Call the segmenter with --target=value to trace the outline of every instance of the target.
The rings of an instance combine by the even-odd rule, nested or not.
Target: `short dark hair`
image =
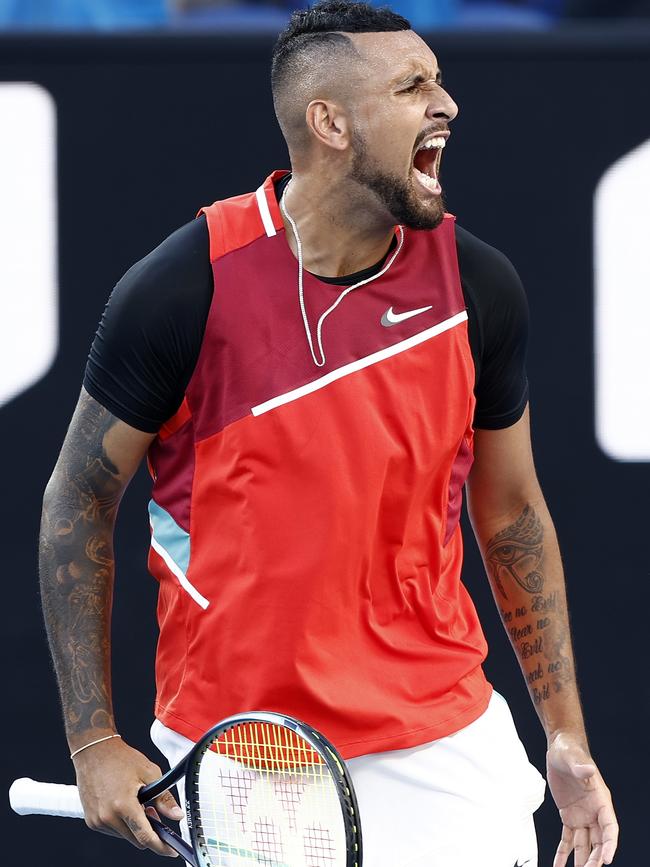
[[[364,2],[348,2],[344,0],[322,0],[310,8],[294,11],[286,28],[279,35],[273,50],[271,79],[274,97],[289,73],[297,57],[313,49],[341,47],[344,42],[351,46],[347,37],[338,35],[343,33],[388,32],[411,30],[411,24],[407,19],[386,7],[376,7]]]

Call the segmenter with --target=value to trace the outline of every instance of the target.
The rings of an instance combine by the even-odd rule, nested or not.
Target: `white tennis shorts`
[[[414,748],[364,755],[347,761],[358,798],[363,840],[363,867],[524,867],[537,867],[537,845],[533,815],[544,799],[545,780],[530,763],[517,733],[507,702],[495,692],[485,713],[473,723],[450,736]],[[188,752],[193,743],[156,720],[151,729],[151,738],[172,767]],[[178,793],[182,803],[185,796],[181,788]]]

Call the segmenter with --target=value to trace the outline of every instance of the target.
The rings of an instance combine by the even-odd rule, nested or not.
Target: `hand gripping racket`
[[[231,716],[210,729],[174,768],[140,790],[138,798],[145,805],[184,778],[186,813],[191,845],[161,822],[148,817],[159,836],[194,867],[342,867],[362,867],[362,844],[359,811],[350,775],[334,746],[315,729],[288,716],[267,712],[253,712]],[[17,813],[57,815],[84,818],[76,787],[16,779],[10,790],[10,804]]]

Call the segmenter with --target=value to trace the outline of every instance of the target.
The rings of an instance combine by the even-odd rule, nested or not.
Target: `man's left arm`
[[[469,513],[500,614],[527,683],[529,692],[548,739],[547,772],[549,786],[560,811],[563,830],[553,867],[564,867],[572,850],[576,867],[600,867],[611,862],[617,846],[618,828],[609,790],[590,754],[576,680],[562,564],[554,527],[535,473],[530,440],[528,408],[516,424],[501,430],[477,430],[475,434],[475,461],[467,484]]]

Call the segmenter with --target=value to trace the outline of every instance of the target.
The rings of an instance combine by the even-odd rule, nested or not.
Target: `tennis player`
[[[111,699],[109,630],[113,579],[113,529],[121,495],[146,453],[152,477],[150,570],[160,584],[154,739],[171,762],[219,718],[251,709],[277,710],[304,719],[328,736],[349,762],[359,797],[367,867],[533,867],[538,861],[533,815],[543,798],[544,780],[528,761],[506,704],[482,674],[486,645],[473,603],[461,582],[462,544],[459,520],[463,487],[497,604],[548,740],[547,778],[564,826],[554,867],[563,867],[573,850],[576,867],[599,867],[613,860],[618,831],[610,794],[589,752],[576,682],[560,553],[531,457],[525,360],[528,309],[520,282],[507,258],[459,226],[443,205],[439,168],[458,107],[443,87],[437,58],[404,18],[385,9],[331,0],[295,14],[275,46],[271,81],[277,117],[288,146],[292,172],[275,171],[252,192],[210,205],[131,269],[111,294],[88,360],[81,396],[45,496],[41,545],[43,605],[87,825],[166,855],[136,799],[137,788],[160,775],[157,767],[118,737]],[[169,793],[157,802],[160,814],[177,819],[182,813]]]

